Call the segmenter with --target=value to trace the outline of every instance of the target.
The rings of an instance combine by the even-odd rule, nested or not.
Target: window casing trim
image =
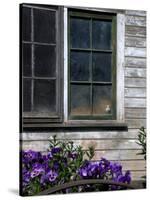
[[[125,42],[125,14],[122,14],[118,13],[117,16],[117,55],[116,53],[117,57],[116,59],[117,63],[117,75],[116,80],[117,84],[116,86],[117,108],[117,120],[120,121],[124,122],[125,120],[125,113],[124,109],[125,105],[124,101],[125,97],[124,93],[125,83],[124,84],[125,80],[124,81],[125,71],[124,62],[125,56],[124,52]]]

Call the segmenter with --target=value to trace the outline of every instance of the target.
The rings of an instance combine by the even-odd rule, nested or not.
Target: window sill
[[[108,121],[109,120],[105,121],[91,122],[71,121],[64,123],[24,123],[23,126],[23,131],[43,131],[52,131],[56,130],[61,131],[67,130],[76,131],[92,131],[101,130],[108,131],[106,130],[113,131],[119,130],[121,131],[128,130],[128,128],[127,123],[114,120]]]

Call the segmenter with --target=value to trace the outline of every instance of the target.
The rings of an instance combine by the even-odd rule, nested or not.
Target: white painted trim
[[[67,122],[68,120],[68,12],[67,14],[68,10],[65,6],[64,8],[64,122]]]
[[[116,13],[114,14],[119,13],[125,13],[125,10],[119,9],[114,9],[104,8],[90,7],[75,6],[66,6],[67,8],[71,8],[80,10],[91,11],[101,12],[108,13]]]
[[[117,80],[116,84],[117,90],[117,121],[124,121],[124,87],[124,69],[125,71],[124,62],[125,57],[124,59],[125,53],[124,55],[125,43],[125,15],[123,14],[117,14],[117,67]]]

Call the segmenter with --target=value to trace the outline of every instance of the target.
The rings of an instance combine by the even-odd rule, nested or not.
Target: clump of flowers
[[[39,152],[30,150],[24,151],[21,152],[22,166],[22,195],[34,195],[44,190],[59,184],[63,184],[72,180],[87,179],[95,178],[100,179],[107,179],[119,182],[128,183],[128,185],[131,181],[130,171],[128,171],[124,174],[123,174],[121,165],[117,163],[113,163],[103,158],[98,162],[94,162],[90,159],[92,159],[94,155],[94,150],[92,146],[87,150],[83,150],[81,146],[77,146],[71,141],[65,142],[67,141],[58,141],[55,135],[50,141],[50,146],[47,152],[43,154]],[[88,188],[86,186],[80,188],[80,191],[88,191]],[[108,189],[117,189],[119,188],[113,187]],[[95,192],[97,187],[93,188],[91,187]],[[70,192],[74,192],[71,190],[65,190]],[[78,189],[73,191],[79,191]]]
[[[125,183],[130,184],[131,180],[131,178],[130,171],[127,171],[124,173],[123,174],[122,167],[119,163],[113,162],[111,162],[104,158],[101,158],[100,161],[96,162],[87,161],[79,168],[78,173],[82,179],[98,179],[109,180],[121,183]],[[105,190],[115,190],[120,189],[120,186],[106,186]],[[99,187],[98,188],[99,190]]]

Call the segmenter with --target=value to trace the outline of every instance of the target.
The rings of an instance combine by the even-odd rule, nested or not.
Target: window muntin
[[[109,15],[94,14],[90,13],[82,12],[76,12],[70,11],[68,17],[69,18],[68,23],[69,30],[68,31],[69,42],[68,46],[69,64],[69,103],[69,119],[116,119],[116,83],[115,79],[116,74],[115,59],[115,16]]]
[[[58,32],[60,31],[60,27],[58,27],[58,23],[59,13],[58,9],[51,7],[47,9],[41,7],[27,6],[23,5],[22,8],[22,73],[23,95],[23,116],[27,118],[40,118],[38,117],[46,118],[44,117],[53,118],[60,118],[60,103],[59,98],[60,78],[59,69],[60,69],[59,62],[60,40]]]

